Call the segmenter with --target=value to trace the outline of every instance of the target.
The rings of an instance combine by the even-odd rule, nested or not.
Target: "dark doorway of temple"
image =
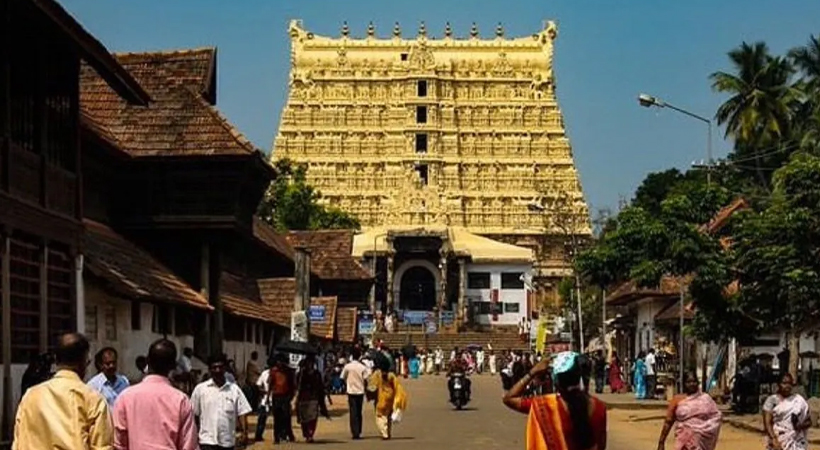
[[[436,303],[436,283],[434,275],[425,267],[417,266],[409,269],[404,273],[401,280],[399,298],[399,308],[403,310],[420,311],[432,311]]]

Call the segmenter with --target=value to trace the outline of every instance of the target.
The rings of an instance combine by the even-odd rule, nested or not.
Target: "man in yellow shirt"
[[[64,448],[69,449],[112,450],[113,431],[106,401],[101,395],[83,382],[89,362],[90,345],[85,337],[77,333],[71,333],[62,336],[55,351],[58,370],[53,378],[29,389],[23,397],[18,408],[14,433],[13,450],[48,449]]]

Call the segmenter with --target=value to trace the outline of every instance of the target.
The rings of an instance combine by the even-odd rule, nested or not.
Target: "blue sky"
[[[616,208],[621,197],[628,199],[647,173],[672,167],[686,168],[693,160],[705,159],[706,125],[670,111],[650,110],[638,107],[636,97],[640,92],[651,93],[675,105],[711,118],[723,98],[711,92],[708,75],[717,70],[728,69],[726,52],[744,41],[765,40],[776,53],[805,43],[810,33],[820,34],[820,1],[814,0],[627,0],[411,0],[142,0],[138,1],[58,0],[112,51],[143,51],[210,46],[218,47],[218,106],[223,113],[260,148],[269,152],[286,93],[288,69],[287,22],[293,18],[303,18],[306,28],[319,34],[338,35],[342,21],[348,21],[352,35],[363,36],[368,22],[373,21],[380,36],[389,36],[395,21],[401,22],[405,36],[415,36],[420,21],[425,21],[430,35],[442,35],[445,21],[450,21],[457,36],[466,36],[473,21],[477,22],[483,36],[492,36],[497,22],[502,21],[508,36],[528,35],[538,30],[544,19],[554,19],[560,24],[555,57],[558,94],[586,196],[593,211],[605,207]],[[715,132],[715,156],[725,155],[730,143],[722,140],[722,132]]]

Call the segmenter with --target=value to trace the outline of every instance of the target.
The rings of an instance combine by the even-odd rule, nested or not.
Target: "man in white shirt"
[[[357,348],[353,348],[351,355],[351,361],[344,366],[341,373],[341,378],[346,381],[346,390],[348,397],[350,431],[354,440],[360,439],[362,430],[362,418],[364,398],[366,389],[366,381],[370,374],[370,369],[359,361],[362,352]]]
[[[236,426],[237,418],[241,419],[243,438],[243,443],[248,443],[248,426],[247,415],[253,410],[241,389],[234,383],[226,379],[227,359],[223,356],[210,358],[209,363],[210,379],[197,385],[192,393],[191,400],[199,431],[199,442],[201,450],[221,450],[233,449],[236,444]]]
[[[649,349],[648,354],[645,356],[644,361],[646,368],[646,378],[647,398],[655,399],[656,385],[656,358],[654,349]]]

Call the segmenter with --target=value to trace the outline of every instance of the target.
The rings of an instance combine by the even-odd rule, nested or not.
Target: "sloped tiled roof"
[[[676,277],[664,275],[661,280],[658,288],[644,288],[637,285],[634,281],[630,281],[623,283],[615,290],[607,296],[606,303],[612,305],[623,305],[635,300],[643,298],[676,296],[680,296],[681,283],[687,285],[691,280],[691,276],[685,277]]]
[[[331,340],[334,338],[336,326],[337,301],[337,297],[315,297],[311,298],[310,303],[311,306],[325,306],[325,320],[322,322],[311,322],[310,327],[310,334],[325,339]]]
[[[355,307],[337,307],[336,328],[336,334],[339,341],[347,343],[351,343],[355,341],[357,330],[357,317],[358,309]]]
[[[207,101],[204,96],[212,81],[215,49],[202,49],[147,53],[132,53],[115,55],[121,64],[132,74],[153,99],[148,106],[135,106],[126,104],[90,67],[83,66],[81,73],[80,101],[82,110],[107,127],[118,140],[124,150],[137,157],[152,156],[229,156],[262,154]]]
[[[83,241],[86,267],[90,273],[105,281],[113,290],[130,299],[165,302],[185,305],[202,309],[212,309],[207,300],[147,252],[126,239],[104,224],[86,219],[84,222],[85,230]]]
[[[100,74],[104,77],[108,84],[125,99],[134,104],[145,104],[151,99],[141,85],[117,62],[103,45],[96,38],[83,28],[81,24],[56,1],[52,0],[29,0],[36,7],[64,33],[67,38],[73,41],[85,63],[91,65]]]
[[[291,315],[292,314],[296,291],[296,283],[294,278],[269,278],[257,280],[258,291],[262,301],[270,311],[272,320],[277,324],[286,327],[290,327]]]
[[[676,301],[656,315],[654,319],[656,321],[667,321],[680,320],[680,301]],[[692,320],[695,315],[695,308],[693,303],[689,302],[684,304],[684,320]]]
[[[241,317],[269,322],[274,322],[272,312],[268,306],[262,302],[257,284],[254,280],[238,275],[227,272],[222,272],[220,280],[220,297],[226,313]]]
[[[311,268],[320,278],[328,280],[369,280],[373,277],[352,256],[352,251],[354,234],[354,230],[319,230],[315,231],[291,231],[286,236],[289,244],[294,247],[300,246],[308,248],[311,253]]]
[[[280,234],[271,226],[258,217],[253,217],[253,234],[256,239],[272,249],[276,251],[292,261],[294,258],[294,250],[286,238]]]

